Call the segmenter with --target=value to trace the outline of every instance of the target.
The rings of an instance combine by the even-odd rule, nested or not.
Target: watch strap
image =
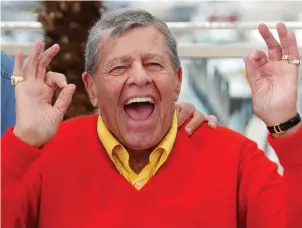
[[[283,123],[277,124],[276,124],[272,126],[267,127],[268,131],[273,134],[274,133],[281,133],[295,126],[299,123],[301,122],[301,117],[298,112],[296,116],[295,116],[291,119]]]

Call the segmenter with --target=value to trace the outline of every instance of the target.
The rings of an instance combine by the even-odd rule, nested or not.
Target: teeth
[[[133,98],[127,101],[126,105],[128,105],[134,103],[144,102],[148,102],[152,104],[154,104],[154,100],[150,97],[135,97],[137,98]]]

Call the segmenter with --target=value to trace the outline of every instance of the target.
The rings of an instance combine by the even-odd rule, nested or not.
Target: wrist
[[[265,122],[266,126],[273,126],[277,124],[283,123],[291,119],[298,113],[297,108],[296,106],[290,109],[291,110],[285,109],[288,111],[276,111],[272,114],[266,115],[264,119],[261,119]]]
[[[276,133],[272,134],[272,137],[276,139],[280,138],[284,138],[289,136],[295,133],[300,129],[302,128],[302,122],[300,122],[300,123],[289,129],[281,133]]]
[[[295,133],[297,131],[301,128],[301,123],[302,125],[301,118],[301,117],[298,112],[295,112],[295,114],[291,114],[291,117],[289,117],[285,120],[278,122],[273,123],[275,124],[267,124],[267,128],[270,133],[272,134],[273,138],[280,138],[288,136]]]
[[[13,130],[13,134],[20,139],[20,140],[33,147],[38,148],[42,146],[36,139],[38,138],[34,136],[33,136],[31,132],[25,128],[20,128],[22,127],[15,126]]]

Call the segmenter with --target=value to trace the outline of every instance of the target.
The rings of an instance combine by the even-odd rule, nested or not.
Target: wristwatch
[[[281,133],[295,126],[299,123],[301,122],[301,117],[298,112],[293,118],[283,123],[277,124],[276,124],[272,126],[267,127],[268,131],[273,134],[274,133]]]

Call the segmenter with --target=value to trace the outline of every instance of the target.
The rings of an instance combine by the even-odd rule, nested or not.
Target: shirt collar
[[[99,114],[97,125],[97,130],[98,136],[110,158],[112,159],[112,154],[116,146],[122,146],[122,145],[117,139],[108,129],[105,125],[105,124],[101,116]],[[176,112],[175,112],[173,117],[172,124],[167,134],[166,135],[159,144],[156,149],[161,149],[169,155],[173,147],[177,132],[177,119]]]

